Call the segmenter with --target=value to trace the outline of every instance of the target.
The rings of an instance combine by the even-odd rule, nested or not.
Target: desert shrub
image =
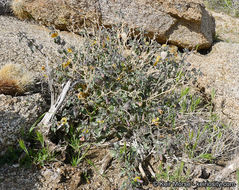
[[[166,44],[162,45],[158,44],[155,39],[149,39],[146,32],[142,30],[131,30],[122,24],[111,28],[100,27],[96,33],[89,33],[86,29],[79,33],[85,38],[84,44],[76,48],[69,45],[53,30],[50,34],[53,39],[59,46],[58,52],[62,60],[53,71],[52,75],[55,89],[59,94],[63,86],[69,79],[74,83],[63,105],[54,118],[51,127],[51,140],[59,146],[64,146],[66,158],[65,162],[77,166],[87,157],[87,153],[93,145],[99,147],[105,143],[112,142],[111,150],[114,157],[119,159],[125,172],[129,177],[128,185],[135,185],[139,183],[131,179],[140,174],[137,166],[153,155],[158,161],[164,157],[186,157],[191,160],[212,161],[223,155],[230,153],[236,134],[231,132],[229,128],[221,124],[214,116],[212,110],[213,105],[196,89],[191,86],[197,82],[197,76],[201,72],[191,67],[185,60],[188,51],[182,53],[173,47]],[[41,51],[40,45],[34,47]],[[34,48],[31,44],[31,48],[34,53]]]
[[[162,134],[169,130],[176,128],[177,118],[177,113],[194,112],[196,108],[202,106],[201,102],[196,103],[194,108],[190,107],[195,101],[199,100],[197,96],[191,97],[191,99],[183,100],[188,91],[184,95],[179,88],[188,84],[188,80],[192,77],[187,68],[187,64],[180,57],[180,53],[171,49],[168,45],[159,45],[156,41],[147,39],[144,32],[140,31],[138,36],[134,38],[130,37],[132,32],[127,27],[113,30],[102,28],[100,34],[89,37],[86,31],[81,34],[88,37],[83,46],[77,50],[75,47],[70,47],[60,50],[63,64],[59,66],[56,70],[54,78],[56,84],[62,84],[68,80],[77,81],[58,117],[58,120],[52,128],[56,130],[59,127],[61,118],[67,118],[67,123],[70,127],[70,130],[64,127],[60,128],[66,132],[73,130],[74,134],[88,142],[103,142],[115,138],[119,140],[127,138],[127,141],[135,140],[139,138],[145,140],[144,144],[151,144],[152,140],[158,139],[156,136],[151,139],[152,134]],[[54,41],[60,41],[59,35]]]

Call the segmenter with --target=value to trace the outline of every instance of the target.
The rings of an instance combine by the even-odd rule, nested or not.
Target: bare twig
[[[138,167],[140,172],[142,176],[142,178],[144,178],[145,180],[146,176],[145,172],[142,166],[142,163],[139,163],[139,167]]]
[[[68,81],[65,85],[63,89],[61,94],[59,96],[56,102],[51,106],[49,110],[45,115],[41,122],[38,124],[38,128],[41,133],[46,137],[48,134],[50,129],[50,125],[49,125],[51,120],[54,116],[62,104],[65,98],[67,93],[69,90],[71,85],[71,81]]]
[[[110,163],[113,159],[113,158],[109,152],[104,158],[102,161],[102,164],[100,172],[101,175],[105,172]]]
[[[150,173],[152,176],[153,177],[154,177],[155,179],[156,175],[151,166],[149,165],[148,164],[148,169]]]

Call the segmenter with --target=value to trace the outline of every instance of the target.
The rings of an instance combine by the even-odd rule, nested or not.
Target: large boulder
[[[142,28],[149,32],[149,37],[156,33],[158,42],[164,43],[166,42],[185,48],[190,48],[205,49],[209,48],[212,44],[215,31],[215,22],[213,18],[206,10],[202,1],[200,0],[106,0],[74,0],[70,1],[64,0],[13,0],[12,7],[16,16],[21,19],[32,18],[42,24],[49,26],[54,26],[58,29],[75,31],[76,32],[84,26],[96,26],[98,22],[105,26],[109,26],[120,23],[124,23],[135,29]]]

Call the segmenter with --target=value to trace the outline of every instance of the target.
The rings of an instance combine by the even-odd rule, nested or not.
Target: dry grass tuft
[[[25,91],[27,86],[28,86],[33,83],[33,78],[32,74],[23,69],[21,65],[15,64],[7,64],[1,68],[0,73],[0,93],[11,95],[16,95],[23,94]]]
[[[26,11],[25,6],[25,0],[13,0],[11,6],[13,12],[15,16],[21,20],[29,19],[32,16]]]

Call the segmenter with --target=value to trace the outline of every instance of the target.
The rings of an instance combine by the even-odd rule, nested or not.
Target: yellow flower
[[[64,69],[68,66],[69,66],[69,65],[71,62],[71,60],[66,61],[68,62],[62,64]]]
[[[56,38],[58,35],[58,33],[56,32],[52,33],[51,36],[52,38]]]
[[[84,99],[84,93],[83,92],[79,92],[77,95],[78,99]]]
[[[156,66],[161,58],[161,56],[157,56],[156,61],[155,60],[154,66]]]
[[[90,131],[88,129],[84,129],[83,128],[82,133],[88,133]]]
[[[65,117],[64,116],[61,120],[61,122],[63,125],[67,123],[67,118]]]
[[[96,39],[92,44],[93,45],[95,45],[97,43]]]
[[[157,118],[152,120],[153,123],[160,121],[159,120],[158,116]]]
[[[110,39],[108,35],[106,39],[108,42]]]
[[[104,120],[99,120],[96,122],[100,124],[104,123]]]
[[[157,116],[157,118],[152,120],[152,124],[156,125],[156,127],[159,123],[158,120],[159,122],[159,118]]]
[[[145,37],[144,40],[144,41],[147,46],[149,45],[149,43]]]
[[[216,125],[213,126],[214,131],[217,131],[218,129]]]
[[[84,99],[88,97],[89,95],[90,94],[86,92],[82,92],[82,91],[77,94],[78,99]]]
[[[135,182],[143,183],[143,182],[139,176],[136,176],[134,179]]]
[[[42,71],[45,71],[45,66],[43,66],[41,67]]]
[[[163,44],[162,46],[163,48],[168,46],[166,45],[168,44]]]
[[[67,51],[68,53],[72,53],[73,52],[71,48],[68,48]]]

